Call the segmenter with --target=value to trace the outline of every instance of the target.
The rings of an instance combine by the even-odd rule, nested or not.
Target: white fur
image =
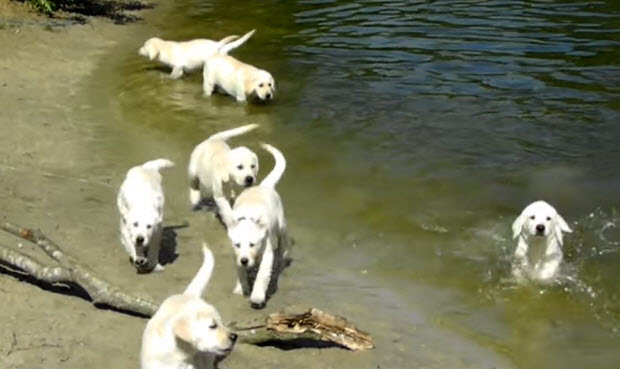
[[[276,251],[280,256],[287,250],[288,242],[284,212],[280,196],[274,188],[284,172],[286,166],[286,162],[282,154],[275,148],[266,144],[261,145],[275,157],[275,166],[271,173],[257,186],[249,188],[243,191],[236,200],[232,210],[229,204],[220,194],[216,194],[215,199],[228,230],[228,235],[231,240],[235,254],[238,278],[233,292],[239,294],[250,294],[250,301],[253,308],[261,308],[265,306],[266,295],[274,269],[274,260]],[[248,271],[256,268],[258,266],[255,282],[250,290],[248,279]]]
[[[213,369],[216,357],[227,355],[233,349],[237,336],[226,328],[217,310],[201,298],[209,282],[214,266],[213,255],[206,245],[203,245],[204,260],[200,269],[183,294],[174,295],[167,298],[146,325],[143,335],[141,353],[141,369]]]
[[[204,200],[212,199],[216,187],[221,192],[222,185],[231,181],[239,186],[246,187],[253,185],[256,181],[259,167],[258,159],[255,153],[245,147],[230,148],[226,141],[231,138],[241,135],[258,127],[255,123],[215,134],[195,147],[190,157],[188,172],[190,185],[189,194],[191,204],[195,208]]]
[[[161,182],[162,178],[159,171],[164,168],[172,167],[174,163],[167,159],[157,159],[132,168],[128,172],[120,188],[117,198],[117,204],[121,219],[120,224],[121,242],[129,255],[131,261],[140,272],[145,272],[164,269],[158,263],[158,257],[161,243],[164,200],[164,194]]]
[[[216,86],[229,95],[235,97],[237,101],[243,102],[249,99],[254,99],[260,101],[268,101],[274,98],[276,90],[274,79],[270,73],[266,71],[240,61],[228,55],[218,53],[208,58],[204,65],[203,74],[203,89],[206,96],[210,96],[213,92]]]
[[[169,77],[176,79],[182,76],[184,71],[189,72],[203,67],[206,60],[211,56],[218,53],[225,55],[230,51],[240,46],[253,35],[254,29],[237,40],[238,36],[229,36],[217,42],[207,39],[197,39],[189,41],[180,42],[163,40],[159,38],[152,38],[146,41],[138,51],[139,55],[149,58],[151,61],[156,59],[161,63],[173,68]]]
[[[563,242],[563,232],[572,232],[571,228],[552,206],[543,201],[536,201],[527,206],[512,224],[513,238],[519,239],[515,250],[512,271],[513,275],[520,281],[528,278],[543,282],[551,280],[558,274],[560,264],[563,258],[562,246]]]

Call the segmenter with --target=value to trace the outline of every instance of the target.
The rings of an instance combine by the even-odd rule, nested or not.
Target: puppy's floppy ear
[[[525,216],[522,212],[515,220],[512,225],[513,237],[513,239],[515,239],[521,234],[523,226],[525,220]]]
[[[553,234],[560,244],[563,244],[563,232],[572,233],[572,230],[565,221],[558,213],[554,218],[553,230]]]
[[[172,329],[175,336],[182,340],[186,342],[191,343],[193,339],[193,335],[191,329],[191,324],[189,318],[185,316],[176,320],[173,324]]]
[[[558,225],[560,230],[567,233],[572,233],[572,229],[571,229],[563,218],[558,214],[556,214],[556,221]]]

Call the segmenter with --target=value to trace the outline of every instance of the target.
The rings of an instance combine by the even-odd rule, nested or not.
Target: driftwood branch
[[[152,316],[157,310],[158,306],[149,300],[127,294],[94,274],[90,269],[81,264],[38,230],[28,229],[9,222],[0,222],[0,229],[35,244],[45,252],[57,265],[46,265],[26,254],[0,244],[0,266],[8,265],[39,280],[53,285],[60,283],[77,285],[85,291],[95,305],[104,305],[125,312],[148,317]],[[369,334],[359,330],[344,318],[326,313],[314,308],[304,308],[292,306],[280,313],[274,313],[257,322],[228,324],[239,336],[239,342],[248,344],[297,347],[302,346],[320,347],[324,345],[342,347],[352,350],[366,350],[374,347],[373,341]]]
[[[369,334],[358,329],[344,318],[326,313],[316,308],[301,308],[293,307],[284,312],[270,314],[264,322],[240,324],[235,322],[230,324],[231,328],[239,335],[239,342],[257,345],[267,345],[271,344],[276,346],[286,344],[294,346],[296,342],[310,341],[331,343],[331,345],[344,347],[351,350],[368,350],[374,347],[373,340]]]
[[[77,284],[86,292],[94,304],[107,306],[130,313],[150,317],[156,312],[158,305],[146,299],[127,294],[99,277],[87,267],[80,264],[70,255],[66,253],[55,243],[38,230],[34,230],[19,226],[9,222],[0,222],[0,229],[11,234],[33,243],[43,250],[46,254],[58,264],[57,266],[45,266],[34,259],[20,252],[0,245],[0,260],[7,264],[12,265],[40,280],[47,283],[54,284],[60,282]]]

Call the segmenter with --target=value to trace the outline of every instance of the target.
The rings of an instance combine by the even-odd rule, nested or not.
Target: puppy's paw
[[[243,289],[240,283],[237,283],[234,289],[233,290],[233,294],[242,295],[243,295]]]
[[[155,272],[161,272],[165,270],[165,268],[161,265],[158,263],[153,270]]]

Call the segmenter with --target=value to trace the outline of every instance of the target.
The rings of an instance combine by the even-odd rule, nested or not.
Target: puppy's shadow
[[[292,264],[293,260],[291,254],[292,248],[296,242],[291,237],[288,241],[285,252],[283,253],[279,250],[274,261],[274,272],[272,275],[267,291],[267,301],[274,295],[278,288],[278,281],[280,276],[284,271],[287,268]]]
[[[177,234],[176,230],[184,228],[189,227],[189,223],[185,222],[178,225],[172,225],[163,227],[162,241],[158,257],[159,264],[163,266],[167,264],[171,264],[177,259],[178,255],[176,251],[177,247]]]

